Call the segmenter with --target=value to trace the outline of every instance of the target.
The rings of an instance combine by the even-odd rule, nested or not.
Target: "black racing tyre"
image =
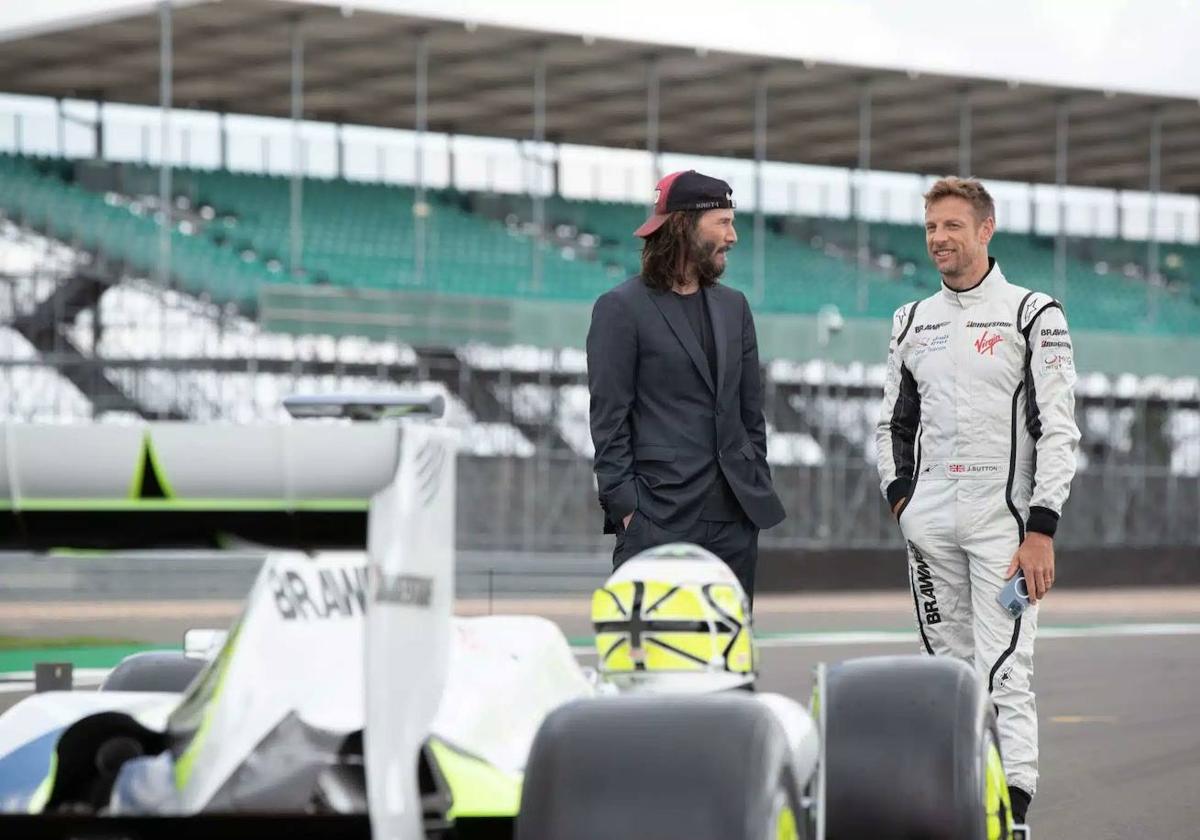
[[[714,695],[610,697],[577,701],[552,712],[538,732],[528,760],[516,830],[516,840],[663,840],[668,837],[695,840],[794,840],[809,836],[785,732],[773,713],[749,693],[733,692]]]
[[[149,729],[128,714],[115,711],[106,711],[85,716],[64,729],[55,745],[51,784],[44,808],[44,812],[93,813],[108,804],[116,775],[124,762],[138,756],[158,754],[167,748],[167,735]]]
[[[826,837],[830,840],[870,837],[874,840],[1007,840],[1010,836],[1010,809],[999,749],[994,709],[986,691],[968,664],[947,657],[889,656],[851,660],[829,667],[823,703],[825,716]]]
[[[186,657],[181,652],[169,651],[149,651],[131,655],[123,659],[108,675],[100,687],[100,691],[163,692],[183,692],[206,663],[205,660]]]

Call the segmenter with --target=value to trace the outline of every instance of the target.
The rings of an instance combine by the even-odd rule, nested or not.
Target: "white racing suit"
[[[930,654],[955,656],[971,664],[987,685],[997,709],[1002,752],[1009,784],[1035,794],[1037,779],[1037,715],[1031,681],[1037,606],[1015,619],[995,600],[1005,573],[1027,530],[1053,535],[1074,474],[1079,433],[1074,418],[1073,386],[1076,379],[1071,341],[1062,307],[1048,296],[1007,283],[994,259],[984,280],[964,293],[943,286],[937,294],[898,309],[893,322],[884,395],[876,436],[881,487],[891,507],[906,497],[899,523],[908,548],[909,574],[922,648]]]

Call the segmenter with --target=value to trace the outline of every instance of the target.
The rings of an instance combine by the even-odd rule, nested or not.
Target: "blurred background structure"
[[[459,546],[491,558],[478,567],[521,569],[531,555],[595,559],[607,550],[592,482],[583,343],[594,298],[638,269],[637,227],[658,174],[695,166],[734,184],[740,240],[724,282],[745,291],[755,309],[765,374],[770,458],[790,519],[762,536],[767,553],[872,557],[901,543],[878,493],[872,440],[892,311],[935,290],[939,281],[925,254],[920,194],[938,174],[982,177],[997,198],[999,232],[991,248],[1012,281],[1054,294],[1065,304],[1076,348],[1082,459],[1059,544],[1092,559],[1119,550],[1129,583],[1131,550],[1194,576],[1200,534],[1200,107],[1195,96],[1025,81],[988,62],[977,77],[645,42],[395,12],[403,3],[229,2],[137,3],[0,32],[0,416],[13,421],[114,422],[157,417],[240,423],[282,419],[281,397],[297,392],[415,388],[444,393],[462,440]]]

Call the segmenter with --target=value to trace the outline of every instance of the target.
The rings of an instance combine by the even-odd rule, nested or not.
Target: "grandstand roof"
[[[428,127],[432,131],[529,139],[533,131],[533,79],[536,56],[544,50],[547,69],[546,137],[551,141],[625,148],[646,147],[647,63],[657,56],[660,81],[660,151],[753,158],[756,80],[765,73],[769,91],[767,157],[771,160],[852,167],[858,163],[860,92],[865,83],[871,87],[871,167],[880,170],[927,173],[957,170],[960,97],[968,95],[972,114],[971,170],[980,177],[1046,183],[1055,182],[1056,105],[1065,100],[1070,106],[1069,184],[1145,190],[1149,181],[1150,124],[1155,111],[1163,118],[1161,188],[1175,192],[1200,192],[1200,103],[1194,100],[874,69],[530,31],[359,10],[348,16],[329,6],[266,0],[240,0],[236,3],[199,2],[174,9],[174,99],[176,106],[285,117],[290,114],[289,26],[302,16],[305,35],[304,100],[305,118],[411,129],[415,120],[415,41],[422,33],[429,37]],[[159,18],[150,4],[120,17],[67,21],[52,29],[3,35],[0,83],[8,92],[154,105],[158,102]]]

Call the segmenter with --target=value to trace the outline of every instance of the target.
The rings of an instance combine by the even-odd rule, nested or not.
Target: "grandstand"
[[[644,206],[551,197],[545,208],[546,227],[554,234],[540,240],[531,233],[532,202],[530,198],[428,190],[424,211],[427,254],[420,274],[415,267],[413,188],[334,179],[302,181],[307,206],[303,221],[302,272],[284,272],[289,249],[289,179],[223,171],[183,170],[175,174],[174,202],[178,219],[173,235],[171,271],[174,287],[254,315],[264,285],[297,281],[352,290],[383,290],[481,298],[514,298],[588,302],[638,268],[631,233],[644,215]],[[936,289],[936,278],[928,268],[923,233],[913,225],[874,223],[868,236],[869,265],[864,271],[855,264],[856,224],[837,218],[766,217],[763,249],[769,282],[758,308],[763,313],[814,314],[827,305],[868,317],[887,317],[898,305]],[[143,165],[37,160],[0,154],[0,204],[15,221],[95,254],[100,261],[151,275],[158,259],[156,173]],[[1200,327],[1200,246],[1173,242],[1165,256],[1169,285],[1164,289],[1160,311],[1150,314],[1143,256],[1132,243],[1109,239],[1073,238],[1063,296],[1077,329],[1194,335]],[[1001,233],[993,244],[1009,275],[1035,288],[1053,292],[1054,241],[1036,235]],[[752,262],[734,259],[725,282],[751,293],[753,289]],[[856,312],[856,284],[864,275],[869,285],[867,311]],[[739,251],[754,252],[754,231],[742,232]],[[533,284],[534,252],[543,252],[542,279]]]
[[[596,545],[583,347],[592,300],[638,269],[635,229],[646,205],[558,191],[560,157],[515,191],[484,188],[452,173],[432,187],[417,163],[407,179],[348,177],[339,139],[336,170],[319,175],[289,163],[248,171],[223,157],[213,165],[107,156],[100,117],[90,154],[13,145],[0,153],[1,411],[19,420],[169,418],[245,422],[279,418],[281,396],[300,390],[435,390],[448,396],[450,422],[464,432],[464,517],[505,524],[464,534],[464,546],[585,550]],[[983,178],[1194,194],[1199,189],[1194,102],[924,75],[660,47],[646,76],[646,45],[607,41],[581,50],[576,35],[528,32],[372,12],[345,15],[321,5],[251,1],[237,4],[194,3],[172,10],[175,99],[196,108],[384,126],[450,133],[616,148],[646,143],[648,174],[664,152],[763,166],[817,164],[840,167],[845,199],[820,211],[770,205],[761,186],[738,187],[740,240],[724,281],[746,292],[754,304],[766,377],[770,459],[787,506],[812,512],[770,533],[775,546],[886,545],[896,537],[877,501],[872,435],[891,312],[937,288],[920,227],[866,212],[862,183],[872,167],[924,178],[969,160]],[[1012,279],[1064,299],[1083,372],[1078,393],[1084,444],[1080,492],[1111,500],[1066,525],[1066,545],[1194,540],[1200,469],[1200,213],[1193,213],[1173,236],[1150,241],[1002,226],[992,249]],[[3,85],[11,92],[47,98],[103,88],[106,102],[155,103],[160,18],[137,10],[5,41]],[[687,107],[694,78],[730,80],[712,95],[727,108],[721,131],[698,131]],[[953,105],[964,86],[972,91],[970,116],[982,127],[1021,122],[1002,142],[971,142]],[[1080,141],[1070,161],[1055,159],[1055,104],[1070,96]],[[297,9],[304,15],[303,103],[296,99],[292,64],[260,44],[295,42]],[[1161,117],[1158,165],[1113,138],[1143,130],[1147,109]],[[425,73],[395,68],[395,42],[425,44]],[[111,56],[118,48],[130,57],[124,69],[79,63],[79,51]],[[923,126],[918,149],[907,142],[917,122]],[[858,105],[869,87],[870,124]]]

